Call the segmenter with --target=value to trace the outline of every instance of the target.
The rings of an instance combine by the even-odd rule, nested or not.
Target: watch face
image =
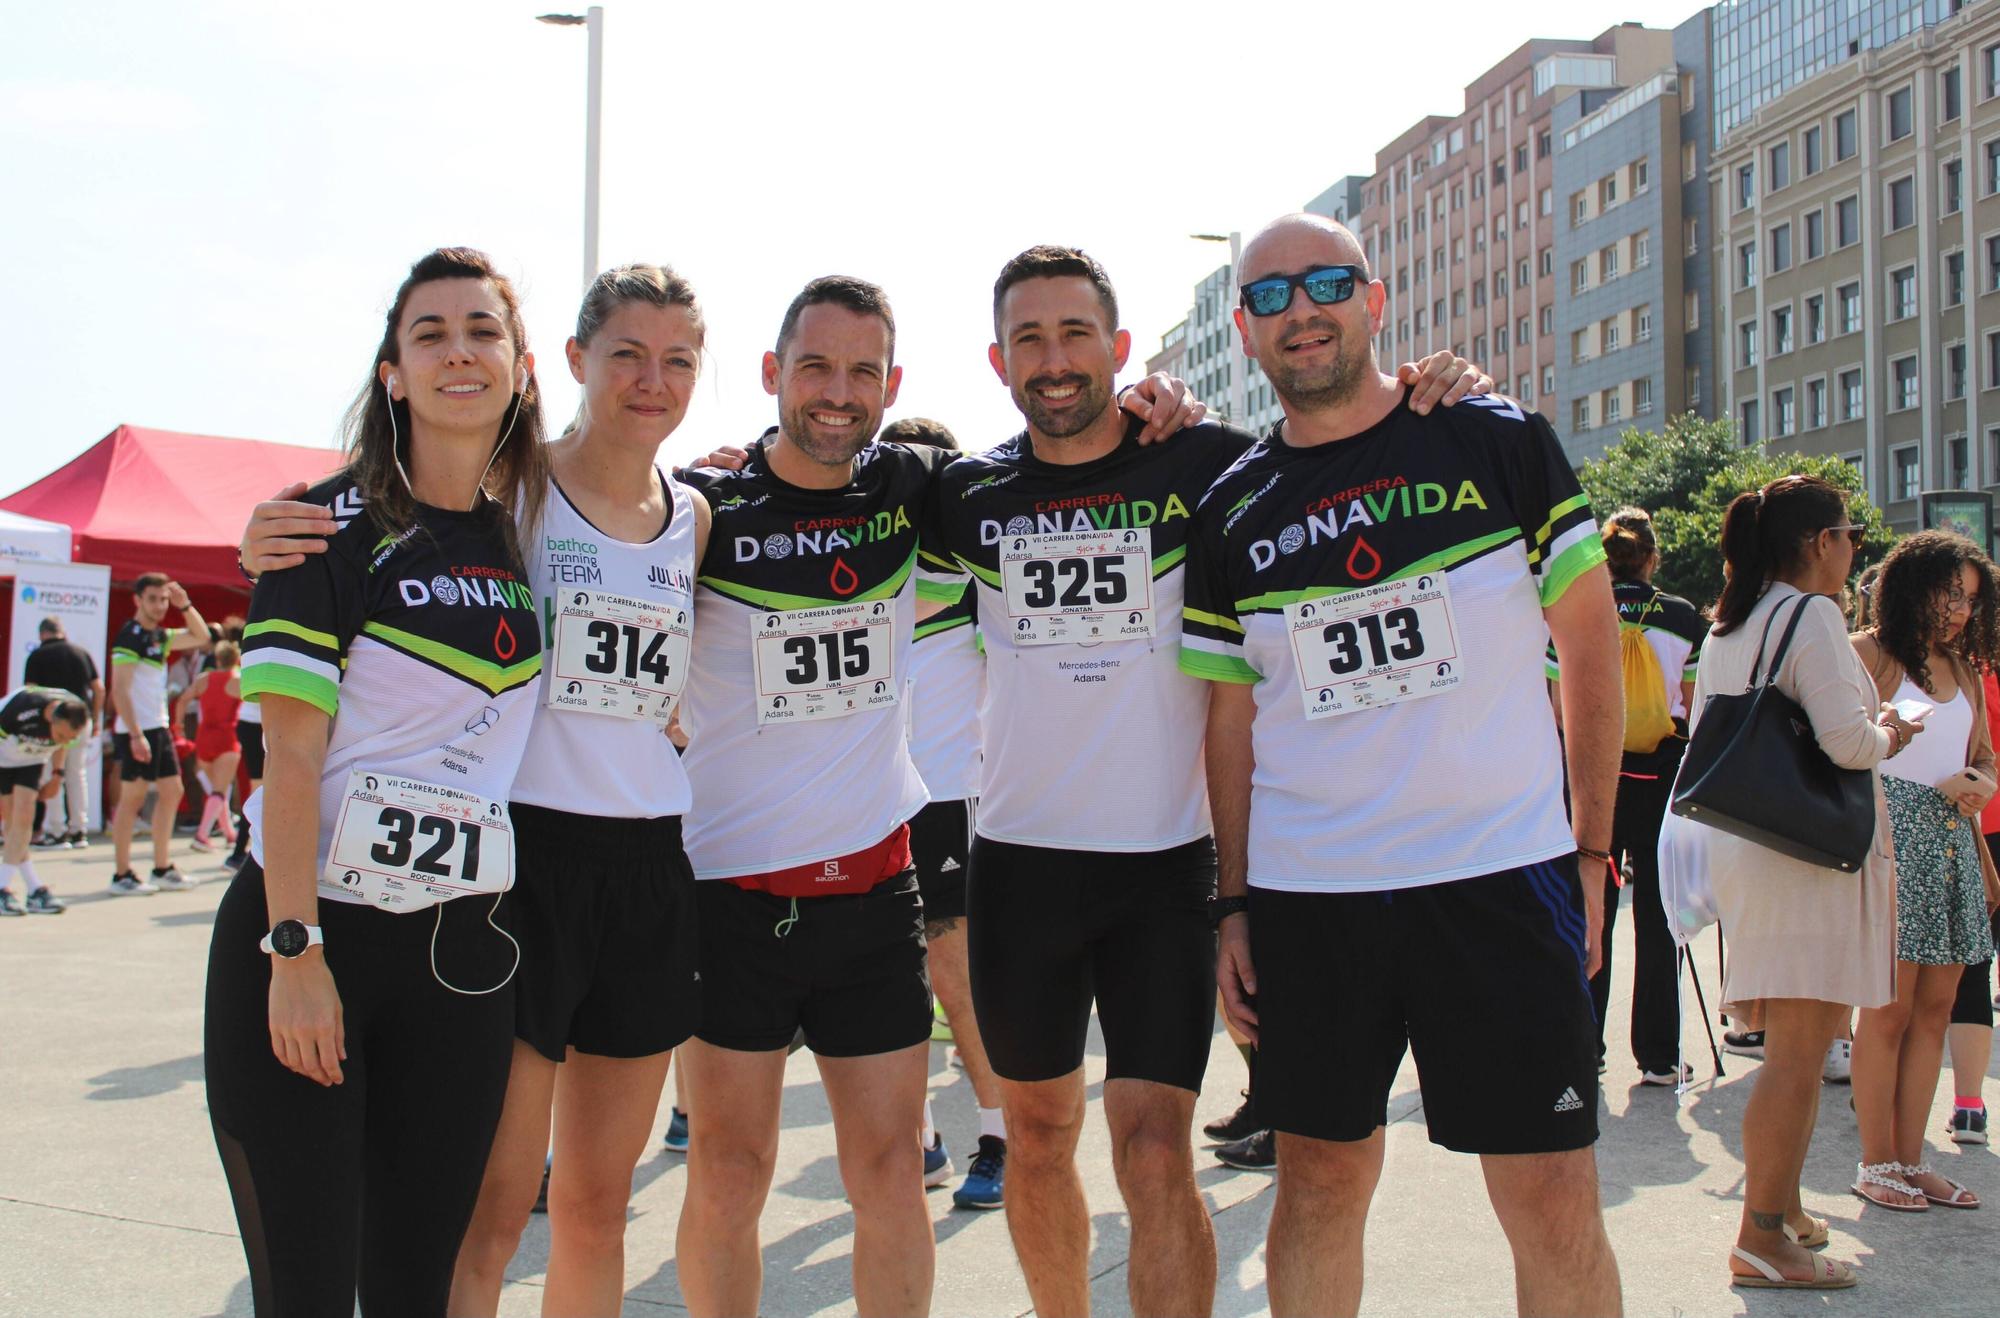
[[[309,937],[306,925],[294,919],[278,922],[271,932],[271,946],[278,955],[290,958],[300,956],[309,947]]]

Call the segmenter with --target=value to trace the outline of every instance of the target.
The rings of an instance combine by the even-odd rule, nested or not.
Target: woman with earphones
[[[515,290],[481,252],[441,248],[418,261],[394,298],[368,383],[348,414],[348,463],[305,497],[330,511],[335,528],[324,553],[258,581],[245,634],[241,692],[262,706],[268,746],[264,786],[247,804],[254,848],[220,905],[211,948],[205,1022],[205,1064],[212,1126],[237,1213],[258,1313],[351,1315],[357,1291],[367,1314],[443,1314],[459,1243],[472,1212],[508,1083],[520,949],[495,920],[516,873],[507,800],[528,740],[542,660],[541,633],[514,524],[537,525],[549,478],[538,396]]]
[[[665,727],[687,677],[694,575],[710,530],[708,503],[658,467],[658,449],[684,417],[698,379],[706,327],[691,284],[668,268],[634,263],[604,271],[586,292],[566,354],[584,398],[574,425],[548,447],[551,471],[540,525],[519,527],[548,648],[526,753],[508,799],[519,859],[505,922],[522,943],[513,1058],[502,1116],[457,1265],[449,1311],[454,1315],[492,1314],[542,1180],[545,1150],[554,1149],[549,1191],[550,1244],[542,1308],[550,1315],[616,1313],[625,1287],[623,1243],[632,1176],[651,1132],[672,1050],[691,1035],[700,1012],[694,883],[679,834],[692,790]],[[279,576],[339,539],[325,506],[273,500],[257,509],[243,546],[245,567]]]

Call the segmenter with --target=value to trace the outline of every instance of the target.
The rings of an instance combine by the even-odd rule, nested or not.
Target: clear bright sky
[[[1691,0],[1640,0],[1597,18],[1549,0],[1376,7],[1361,16],[1302,1],[968,5],[857,0],[849,4],[612,2],[606,6],[601,260],[665,262],[692,278],[708,310],[710,360],[691,413],[663,450],[670,461],[751,439],[776,417],[757,372],[788,299],[812,276],[846,272],[882,283],[895,306],[905,381],[894,415],[934,416],[978,449],[1020,429],[1018,413],[986,363],[992,280],[1007,257],[1038,241],[1081,245],[1106,263],[1118,288],[1136,373],[1228,250],[1185,235],[1255,229],[1349,173],[1370,173],[1375,149],[1428,113],[1458,113],[1464,84],[1531,36],[1589,38],[1620,19],[1669,28],[1696,10]],[[585,32],[532,21],[566,0],[356,0],[308,5],[228,0],[0,4],[0,361],[5,363],[0,495],[59,466],[120,423],[330,446],[343,408],[366,377],[388,299],[413,259],[438,244],[483,247],[521,282],[553,429],[573,412],[577,393],[560,356],[581,288]]]

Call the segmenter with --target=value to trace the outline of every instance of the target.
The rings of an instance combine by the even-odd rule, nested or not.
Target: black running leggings
[[[270,957],[255,946],[268,927],[262,870],[252,859],[238,873],[220,904],[210,953],[205,1020],[205,1068],[212,1125],[241,1230],[258,1318],[351,1317],[357,1293],[366,1318],[444,1314],[456,1253],[475,1203],[508,1081],[514,1026],[513,984],[481,997],[444,989],[431,973],[431,943],[436,926],[438,971],[461,988],[486,987],[508,975],[515,951],[485,923],[491,897],[461,897],[436,910],[394,915],[355,904],[320,903],[326,957],[342,999],[347,1050],[343,1084],[327,1088],[286,1069],[273,1055],[268,1019]]]
[[[1680,1007],[1677,992],[1678,960],[1660,894],[1657,847],[1677,765],[1669,762],[1664,767],[1639,771],[1649,776],[1620,775],[1617,787],[1611,852],[1622,856],[1623,874],[1631,890],[1634,925],[1633,993],[1630,1020],[1630,1043],[1635,1060],[1642,1069],[1661,1074],[1672,1074],[1678,1058]],[[1602,966],[1590,984],[1598,1021],[1598,1044],[1601,1057],[1611,987],[1613,934],[1618,916],[1620,891],[1606,874]]]

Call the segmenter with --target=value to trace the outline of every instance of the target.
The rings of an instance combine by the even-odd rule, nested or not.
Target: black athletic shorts
[[[961,919],[966,915],[966,884],[970,858],[971,834],[969,800],[931,801],[910,822],[910,844],[926,917],[927,922]]]
[[[1199,1092],[1214,1028],[1216,944],[1206,905],[1217,881],[1215,851],[1210,838],[1157,852],[1114,853],[1025,846],[975,837],[967,916],[969,965],[975,1012],[992,1067],[1003,1078],[1024,1083],[1068,1076],[1082,1066],[1093,1000],[1104,1039],[1108,1077],[1146,1080]]]
[[[914,870],[883,881],[867,892],[792,899],[739,888],[723,879],[697,883],[704,1009],[697,1035],[711,1045],[741,1051],[773,1051],[787,1048],[800,1028],[815,1054],[834,1057],[867,1056],[896,1051],[929,1040],[932,1022],[923,906]]]
[[[246,776],[253,781],[262,781],[265,765],[265,746],[262,722],[248,722],[239,719],[235,726],[241,750],[241,763]]]
[[[516,840],[516,882],[508,898],[510,930],[523,948],[516,1000],[516,1034],[551,1061],[562,1062],[568,1048],[605,1057],[634,1058],[666,1052],[686,1040],[699,1022],[701,1006],[695,880],[683,848],[679,816],[640,819],[587,816],[516,803],[509,809]]]
[[[1255,1085],[1259,1114],[1274,1130],[1336,1142],[1361,1140],[1386,1123],[1387,1099],[1407,1046],[1415,1055],[1430,1140],[1452,1150],[1484,1154],[1546,1153],[1588,1147],[1598,1136],[1597,1042],[1593,1007],[1586,978],[1585,913],[1573,856],[1483,876],[1393,891],[1317,893],[1251,888],[1249,919],[1259,1030]]]
[[[150,759],[144,763],[138,762],[131,753],[130,738],[122,731],[115,737],[116,753],[120,766],[120,778],[121,782],[153,781],[179,777],[179,765],[170,731],[165,728],[145,729],[144,736],[150,751]]]
[[[16,788],[38,790],[43,781],[47,767],[47,762],[38,762],[14,767],[0,767],[0,797],[10,793]]]

